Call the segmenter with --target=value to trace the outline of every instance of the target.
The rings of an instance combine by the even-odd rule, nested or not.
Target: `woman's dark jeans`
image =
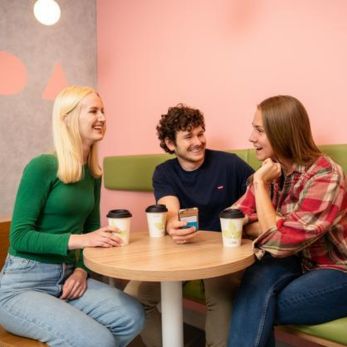
[[[315,270],[302,274],[299,258],[295,256],[279,259],[266,255],[262,260],[257,262],[246,271],[233,305],[233,311],[229,331],[228,347],[275,347],[273,331],[274,324],[317,324],[347,316],[347,273],[337,270],[323,269]]]

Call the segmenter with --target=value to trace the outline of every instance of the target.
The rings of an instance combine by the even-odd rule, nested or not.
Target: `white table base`
[[[168,281],[166,282],[161,282],[161,299],[162,321],[162,335],[163,347],[184,347],[183,330],[183,318],[182,295],[182,281]]]

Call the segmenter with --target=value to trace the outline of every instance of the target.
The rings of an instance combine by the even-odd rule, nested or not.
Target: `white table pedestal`
[[[166,281],[161,283],[161,299],[162,321],[162,341],[164,347],[184,347],[183,330],[183,318],[182,295],[182,281]]]

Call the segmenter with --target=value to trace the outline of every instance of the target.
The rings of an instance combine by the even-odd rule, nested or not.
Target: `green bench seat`
[[[153,190],[152,183],[152,175],[156,166],[162,162],[174,156],[167,154],[150,154],[146,155],[112,156],[104,158],[103,166],[104,170],[104,185],[106,189],[115,190],[145,192],[149,192]],[[315,326],[295,326],[285,327],[287,332],[295,333],[300,336],[316,337],[316,340],[326,346],[347,346],[347,317]],[[330,156],[341,165],[345,172],[347,172],[347,144],[341,144],[339,145],[328,145],[320,146],[321,150]],[[202,303],[204,302],[204,298],[201,281],[192,281],[184,286],[183,293],[186,298]],[[260,162],[256,158],[254,149],[231,150],[255,169],[260,166]]]

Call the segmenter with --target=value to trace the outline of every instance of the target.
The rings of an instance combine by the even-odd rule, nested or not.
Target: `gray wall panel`
[[[52,101],[42,99],[42,94],[52,74],[55,64],[61,64],[69,84],[96,85],[96,4],[95,0],[57,0],[61,8],[62,13],[60,21],[56,25],[48,27],[37,22],[33,14],[34,0],[0,0],[0,50],[15,55],[26,65],[28,76],[27,84],[21,92],[15,95],[0,95],[0,217],[6,217],[11,215],[17,188],[25,164],[34,156],[52,150],[51,121]]]

